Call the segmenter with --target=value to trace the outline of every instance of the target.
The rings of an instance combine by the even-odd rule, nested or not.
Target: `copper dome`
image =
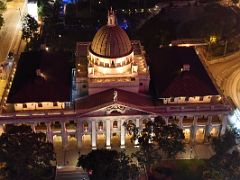
[[[95,54],[99,56],[110,58],[114,58],[126,56],[132,52],[132,46],[128,36],[125,31],[118,26],[116,25],[113,26],[107,25],[100,28],[95,35],[91,45],[90,50]]]

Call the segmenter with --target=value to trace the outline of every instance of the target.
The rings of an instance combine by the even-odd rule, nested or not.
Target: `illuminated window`
[[[118,123],[119,122],[115,121],[113,123],[113,128],[118,128]]]
[[[101,130],[103,129],[103,122],[101,120],[98,124],[98,129]]]
[[[83,129],[86,133],[88,130],[88,124],[89,123],[85,122],[83,124]]]

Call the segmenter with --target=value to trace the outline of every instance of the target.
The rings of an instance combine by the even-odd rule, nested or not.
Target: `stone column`
[[[31,123],[31,128],[34,133],[36,133],[35,124],[34,122],[32,125]]]
[[[168,117],[163,117],[163,118],[165,121],[166,125],[168,125]]]
[[[49,142],[53,142],[53,135],[51,127],[51,123],[46,123],[47,129],[47,139]]]
[[[207,143],[209,142],[210,133],[212,126],[212,116],[208,116],[208,122],[205,129],[204,142],[208,142]]]
[[[139,126],[140,128],[139,118],[136,118],[136,123],[135,121],[136,129],[137,127],[139,131],[140,131]],[[137,147],[139,147],[138,139],[137,138],[134,142],[134,146]],[[139,133],[140,133],[141,132],[139,132]]]
[[[190,138],[191,136],[190,142],[193,143],[194,143],[196,138],[196,134],[197,126],[196,127],[197,123],[197,118],[199,117],[195,116],[194,115],[193,125],[192,123],[191,131],[191,135]]]
[[[228,118],[227,115],[220,115],[219,117],[221,120],[221,126],[219,135],[222,136],[224,133],[225,135],[225,133],[227,126],[228,122]]]
[[[76,132],[77,140],[77,144],[78,148],[80,148],[82,144],[82,130],[83,132],[82,125],[83,127],[82,123],[78,122],[77,123],[77,128]]]
[[[97,149],[96,142],[96,122],[93,120],[92,119],[91,125],[92,129],[91,130],[91,137],[92,145],[92,149]]]
[[[3,132],[4,134],[4,128],[3,124],[0,124],[0,134],[1,136]]]
[[[65,122],[62,122],[61,124],[62,132],[61,130],[62,142],[62,146],[65,150],[66,149],[68,140],[67,137],[68,139],[67,134]]]
[[[124,122],[124,119],[121,119],[121,133],[120,137],[121,135],[120,139],[121,137],[120,142],[120,146],[121,148],[125,148],[125,127],[123,126]]]
[[[107,149],[111,149],[111,124],[110,120],[106,120],[106,147]]]
[[[183,127],[183,116],[179,116],[179,120],[178,125],[182,130]]]

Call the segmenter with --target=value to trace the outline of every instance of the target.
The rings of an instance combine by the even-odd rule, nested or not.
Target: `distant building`
[[[71,68],[67,59],[62,55],[43,52],[23,54],[19,62],[13,84],[10,91],[5,111],[0,118],[2,126],[9,123],[26,123],[31,125],[34,131],[41,131],[46,133],[49,141],[61,140],[64,148],[68,146],[68,139],[75,137],[78,147],[91,148],[104,147],[108,148],[117,147],[128,147],[132,145],[130,141],[131,135],[126,132],[122,123],[132,121],[138,128],[143,129],[147,121],[151,121],[157,116],[162,116],[167,123],[177,123],[184,131],[186,143],[203,143],[208,142],[208,135],[218,136],[224,133],[227,125],[227,116],[230,111],[230,107],[225,101],[225,97],[218,92],[193,48],[175,47],[159,48],[152,52],[147,60],[144,48],[139,41],[130,41],[126,33],[116,23],[115,13],[111,10],[108,15],[108,23],[99,29],[92,42],[78,42],[76,46],[75,58],[75,67]]]
[[[28,0],[27,5],[27,13],[31,16],[37,21],[38,21],[38,11],[37,0]]]

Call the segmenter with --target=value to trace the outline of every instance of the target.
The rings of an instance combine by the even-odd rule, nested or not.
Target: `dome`
[[[92,42],[91,47],[91,51],[95,54],[100,56],[113,58],[116,57],[122,57],[131,53],[132,51],[132,46],[128,36],[125,31],[118,26],[110,26],[106,25],[106,26],[101,27],[96,34]]]

